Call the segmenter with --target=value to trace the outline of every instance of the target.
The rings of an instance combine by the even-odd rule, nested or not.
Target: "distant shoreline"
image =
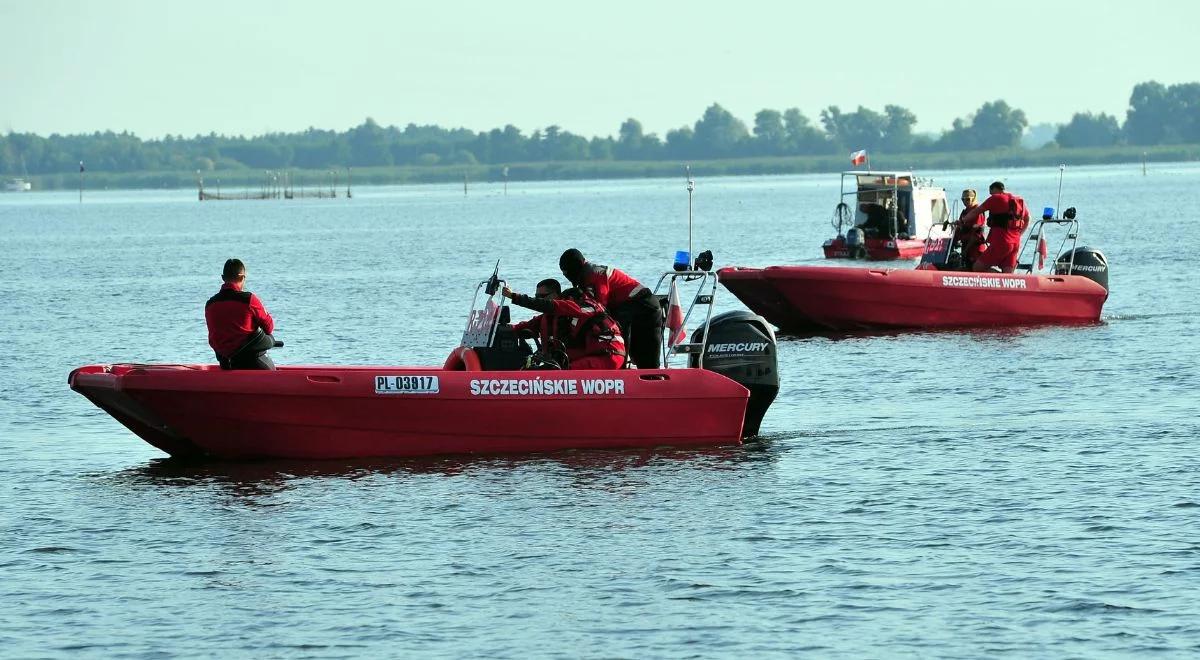
[[[393,185],[439,183],[462,183],[465,174],[468,183],[502,183],[507,168],[509,183],[562,180],[654,178],[682,176],[684,161],[597,161],[591,160],[477,165],[392,166],[352,168],[352,185]],[[946,170],[1070,165],[1139,164],[1145,159],[1148,163],[1200,161],[1200,145],[1166,145],[1150,147],[1061,148],[876,155],[872,166],[878,169],[911,170]],[[796,156],[717,159],[687,161],[696,177],[799,174],[843,171],[852,167],[844,156]],[[197,189],[196,171],[107,172],[89,169],[84,175],[85,189]],[[264,171],[250,168],[201,171],[207,192],[219,187],[226,192],[261,189],[266,175]],[[328,190],[334,179],[329,170],[289,170],[295,190]],[[79,184],[78,172],[28,176],[35,190],[76,190]],[[337,194],[343,196],[346,186],[346,169],[336,171]]]

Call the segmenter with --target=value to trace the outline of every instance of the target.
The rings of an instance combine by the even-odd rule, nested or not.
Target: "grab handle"
[[[337,376],[323,375],[307,375],[307,380],[316,383],[340,383],[341,379]]]

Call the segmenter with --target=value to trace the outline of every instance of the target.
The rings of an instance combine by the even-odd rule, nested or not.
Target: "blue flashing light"
[[[681,271],[690,269],[691,265],[691,257],[689,252],[685,250],[680,250],[675,252],[674,263],[674,270]]]
[[[1055,210],[1053,207],[1044,207],[1043,212],[1042,218],[1046,220],[1053,219]]]

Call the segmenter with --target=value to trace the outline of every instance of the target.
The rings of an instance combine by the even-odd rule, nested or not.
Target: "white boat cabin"
[[[934,186],[932,180],[914,176],[911,172],[873,171],[848,171],[841,174],[841,201],[853,210],[855,226],[870,226],[870,221],[878,222],[881,212],[893,235],[916,239],[923,239],[930,235],[930,229],[939,226],[932,234],[936,237],[943,234],[940,224],[951,221],[950,211],[944,188]]]

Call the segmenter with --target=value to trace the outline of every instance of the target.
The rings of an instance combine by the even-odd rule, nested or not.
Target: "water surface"
[[[1200,651],[1200,513],[1197,406],[1200,402],[1194,252],[1200,233],[1189,206],[1200,166],[1163,164],[1142,177],[1139,166],[1069,169],[1062,204],[1078,206],[1085,243],[1102,248],[1112,263],[1112,293],[1101,324],[1079,328],[1002,329],[781,339],[782,390],[755,444],[695,451],[600,452],[386,461],[177,465],[66,388],[69,369],[96,361],[207,362],[202,303],[217,289],[222,260],[235,255],[248,262],[248,281],[278,320],[279,363],[440,364],[460,333],[474,284],[497,260],[518,290],[554,273],[558,253],[568,245],[650,281],[687,242],[683,180],[560,183],[476,185],[466,198],[455,185],[360,189],[353,200],[198,202],[190,192],[102,192],[0,196],[0,447],[0,644],[5,656],[202,657],[492,656],[499,657],[889,656],[962,657],[1129,656],[1158,650],[1185,657]],[[698,179],[695,248],[715,250],[718,264],[818,263],[838,189],[837,175]],[[983,188],[999,175],[1036,209],[1057,201],[1057,169],[932,173],[954,198],[961,187]]]

